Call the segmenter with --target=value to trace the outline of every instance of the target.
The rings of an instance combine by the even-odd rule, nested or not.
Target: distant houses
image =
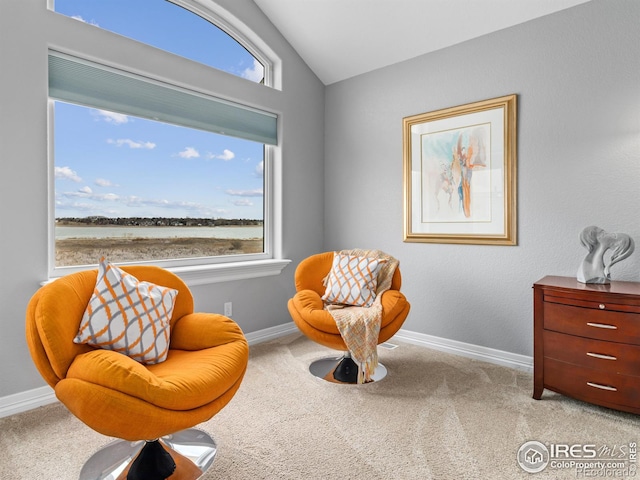
[[[196,227],[197,226],[211,227],[224,226],[259,226],[263,225],[263,220],[255,219],[228,219],[220,218],[216,219],[206,218],[201,218],[143,217],[118,217],[114,218],[99,216],[91,216],[87,217],[68,217],[56,218],[56,224],[60,226],[71,226],[76,225],[93,226],[180,226]]]

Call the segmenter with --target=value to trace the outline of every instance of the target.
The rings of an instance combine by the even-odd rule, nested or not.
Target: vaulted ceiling
[[[571,7],[590,0],[253,0],[279,30],[320,79],[326,85],[424,54]]]

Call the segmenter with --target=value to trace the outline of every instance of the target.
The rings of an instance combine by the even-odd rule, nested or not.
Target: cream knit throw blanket
[[[378,273],[378,281],[376,291],[376,297],[372,305],[368,307],[333,305],[326,305],[325,309],[331,314],[335,321],[343,339],[349,350],[353,359],[359,367],[358,383],[371,382],[371,376],[378,365],[377,346],[381,324],[382,315],[381,294],[390,288],[394,273],[399,263],[397,259],[379,250],[371,250],[353,249],[337,252],[343,255],[357,256],[385,260]]]

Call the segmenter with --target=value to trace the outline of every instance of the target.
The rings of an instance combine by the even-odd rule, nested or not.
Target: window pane
[[[95,264],[103,254],[114,263],[259,253],[264,252],[263,178],[264,144],[106,111],[55,101],[54,112],[55,234],[55,267]]]
[[[181,56],[250,80],[259,83],[263,82],[264,68],[243,46],[218,27],[199,16],[166,0],[110,0],[106,1],[88,0],[55,0],[55,11],[64,15]]]

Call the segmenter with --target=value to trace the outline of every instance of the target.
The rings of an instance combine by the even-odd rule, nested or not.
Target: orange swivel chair
[[[96,286],[97,270],[90,270],[68,275],[45,285],[36,292],[29,303],[26,314],[26,336],[31,355],[38,370],[55,392],[58,399],[79,419],[93,429],[105,435],[122,439],[111,443],[90,458],[80,473],[80,479],[168,479],[198,478],[212,464],[216,451],[216,444],[209,435],[192,427],[211,418],[232,399],[240,385],[248,363],[248,344],[239,326],[230,319],[219,314],[194,313],[193,297],[187,286],[180,278],[166,270],[151,266],[128,266],[121,269],[140,280],[178,290],[170,322],[170,343],[166,360],[152,365],[145,365],[121,353],[74,342],[81,320]]]
[[[334,252],[326,252],[313,255],[301,261],[297,267],[294,276],[296,293],[288,302],[288,309],[293,320],[301,332],[310,339],[324,346],[344,352],[343,356],[316,360],[310,366],[310,372],[314,375],[332,382],[347,383],[356,383],[357,367],[351,358],[348,349],[332,316],[325,308],[322,298],[326,288],[323,281],[332,268]],[[401,327],[410,311],[410,304],[400,290],[402,280],[399,266],[394,272],[390,289],[382,293],[381,301],[383,312],[378,340],[378,344],[388,341]],[[379,364],[372,377],[372,381],[378,381],[385,377],[387,372],[383,364]]]

